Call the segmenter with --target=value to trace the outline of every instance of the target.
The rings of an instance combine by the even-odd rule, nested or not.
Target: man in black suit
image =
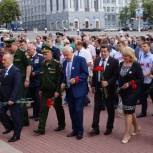
[[[20,139],[20,136],[22,127],[21,114],[20,105],[16,103],[19,99],[20,97],[20,93],[19,93],[21,85],[21,75],[19,69],[14,66],[13,63],[13,57],[11,54],[7,53],[5,54],[4,55],[2,61],[4,68],[1,73],[0,78],[0,116],[0,120],[5,128],[6,128],[6,131],[2,133],[5,134],[6,134],[14,130],[14,133],[11,139],[8,140],[8,142],[14,142]],[[11,115],[11,119],[7,114],[7,110],[9,110]],[[3,102],[8,102],[7,106],[6,104],[5,106]]]
[[[113,126],[115,114],[114,100],[116,95],[115,94],[116,85],[116,81],[118,77],[118,73],[119,65],[118,61],[109,56],[109,52],[110,50],[108,45],[102,45],[100,50],[101,52],[101,57],[96,59],[95,62],[93,75],[92,82],[92,88],[94,92],[94,98],[95,96],[94,102],[95,100],[94,108],[93,121],[92,126],[93,130],[89,132],[90,136],[98,135],[100,133],[99,126],[99,119],[101,110],[101,106],[105,105],[107,109],[108,117],[106,129],[104,135],[108,135],[112,133]],[[98,72],[97,73],[96,68],[100,66],[103,66],[104,70],[103,72]]]

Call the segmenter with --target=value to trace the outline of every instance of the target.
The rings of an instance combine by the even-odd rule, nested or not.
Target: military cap
[[[60,32],[56,32],[56,36],[64,36],[64,34]]]
[[[5,39],[4,42],[6,47],[9,47],[10,46],[16,41],[15,38],[7,38],[9,39]]]
[[[46,44],[45,43],[42,47],[42,51],[43,55],[45,53],[51,52],[52,51],[50,47]]]

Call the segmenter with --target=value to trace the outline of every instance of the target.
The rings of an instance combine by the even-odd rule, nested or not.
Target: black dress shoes
[[[13,137],[8,140],[8,142],[15,142],[21,139],[19,138],[21,137],[18,137],[14,135]]]
[[[44,135],[45,133],[45,131],[42,131],[38,129],[36,130],[33,131],[33,132],[38,135]]]
[[[77,134],[76,137],[77,140],[81,140],[83,137],[83,135],[81,134]]]
[[[100,131],[99,130],[95,130],[93,129],[87,134],[92,137],[100,134]]]
[[[105,135],[110,135],[112,133],[112,129],[107,129],[104,134]]]
[[[11,132],[12,130],[13,129],[8,129],[5,131],[1,133],[3,134],[7,134]]]
[[[66,136],[69,137],[73,137],[77,135],[77,133],[75,133],[74,131],[70,133]]]
[[[65,127],[59,127],[61,126],[57,127],[57,128],[53,130],[57,132],[60,131],[61,131],[65,129]]]
[[[137,118],[147,117],[146,116],[146,114],[142,114],[142,113],[138,115]]]

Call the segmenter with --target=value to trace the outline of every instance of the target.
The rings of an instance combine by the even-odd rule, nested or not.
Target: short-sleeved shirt
[[[25,52],[24,52],[19,49],[18,48],[14,56],[14,60],[13,64],[18,68],[19,68],[20,72],[21,70],[22,77],[25,77],[26,75],[26,69],[28,65],[31,65],[31,63],[30,59],[27,58],[25,54]]]

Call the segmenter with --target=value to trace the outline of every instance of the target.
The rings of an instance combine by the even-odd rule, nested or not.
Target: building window
[[[78,0],[74,0],[74,7],[75,11],[78,11]]]
[[[57,8],[56,6],[58,12],[59,8],[59,0],[56,0],[56,4]]]
[[[52,8],[53,4],[52,6],[52,0],[50,0],[50,7],[51,13],[53,10],[53,6]]]
[[[98,10],[98,0],[94,0],[94,6],[96,13]]]
[[[63,0],[63,10],[65,10],[65,0]]]
[[[85,11],[89,11],[89,0],[85,0]]]

